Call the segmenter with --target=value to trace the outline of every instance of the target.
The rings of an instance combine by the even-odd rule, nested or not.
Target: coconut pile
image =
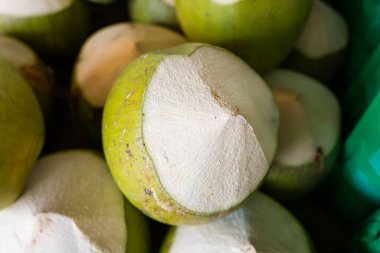
[[[180,253],[287,253],[342,252],[346,245],[339,242],[348,234],[344,229],[344,221],[333,212],[324,191],[329,191],[329,180],[338,162],[343,141],[339,87],[335,85],[343,68],[348,44],[348,27],[341,13],[329,4],[318,0],[127,0],[0,0],[0,253],[146,253],[151,252]],[[314,231],[313,222],[321,224]]]

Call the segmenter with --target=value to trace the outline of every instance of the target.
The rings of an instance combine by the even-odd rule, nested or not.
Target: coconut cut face
[[[90,105],[97,108],[103,108],[109,92],[116,79],[131,62],[141,55],[150,51],[167,48],[178,45],[186,41],[183,36],[175,32],[165,28],[151,25],[133,24],[124,22],[112,25],[104,28],[92,35],[85,43],[81,50],[74,68],[73,86],[74,92],[79,92]]]
[[[168,223],[181,222],[181,217],[172,217],[171,212],[181,211],[186,219],[186,214],[198,216],[210,216],[230,210],[244,200],[260,183],[266,174],[276,147],[277,117],[277,109],[269,91],[262,79],[240,59],[225,50],[202,44],[189,44],[168,50],[146,55],[139,59],[119,80],[108,99],[103,120],[103,140],[106,156],[115,177],[127,197],[137,196],[130,192],[128,188],[136,189],[119,171],[124,171],[124,175],[132,173],[145,173],[135,160],[140,156],[151,167],[149,172],[154,178],[154,184],[149,187],[149,182],[139,183],[137,190],[154,193],[158,190],[163,191],[165,199],[161,200],[155,197],[148,200],[159,206],[168,201],[173,208],[163,211],[162,216],[141,203],[131,200],[153,217]],[[140,112],[134,123],[134,129],[127,125],[119,129],[118,124],[125,124],[130,112],[121,112],[119,108],[132,103],[138,106]],[[139,82],[136,70],[147,76],[143,96],[136,98],[132,96],[138,92],[134,88]],[[136,138],[141,141],[143,149],[135,149]],[[155,66],[154,61],[158,56],[159,60]],[[123,159],[132,166],[124,165]],[[125,110],[136,110],[126,106]],[[147,68],[153,71],[146,74]]]
[[[326,3],[318,0],[314,0],[312,9],[303,31],[297,41],[293,50],[288,56],[284,63],[284,66],[296,70],[325,82],[330,80],[334,76],[344,63],[345,53],[348,43],[348,28],[342,16],[335,10]]]
[[[275,253],[279,252],[288,253],[306,253],[313,252],[307,235],[299,222],[286,209],[263,193],[257,192],[247,199],[243,206],[229,215],[223,218],[205,225],[177,227],[167,239],[164,244],[162,253],[188,253],[192,252],[205,253],[230,252],[243,253]]]
[[[59,56],[64,58],[75,53],[89,31],[89,19],[87,11],[80,0],[37,0],[33,1],[23,0],[8,1],[4,0],[0,0],[0,33],[11,35],[26,42],[32,47],[40,53],[46,56]]]
[[[29,180],[24,193],[13,205],[0,212],[0,235],[0,252],[28,252],[68,252],[92,253],[109,252],[125,252],[127,234],[127,230],[124,219],[124,206],[123,199],[107,169],[107,165],[97,154],[87,151],[66,151],[47,156],[38,161]]]
[[[278,69],[268,74],[265,78],[266,81],[271,87],[280,111],[279,143],[277,152],[271,169],[266,180],[266,186],[276,188],[280,192],[286,192],[286,189],[294,191],[291,195],[309,190],[326,175],[334,163],[331,159],[335,160],[335,153],[339,142],[340,130],[340,107],[338,102],[333,93],[317,81],[311,78],[293,71]]]

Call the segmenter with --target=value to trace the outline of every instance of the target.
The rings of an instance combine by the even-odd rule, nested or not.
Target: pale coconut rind
[[[302,33],[292,52],[287,57],[283,64],[285,67],[297,70],[325,82],[329,81],[338,71],[344,64],[346,48],[348,44],[348,30],[347,25],[341,15],[324,2],[317,0],[314,3],[311,13]]]
[[[314,189],[332,169],[336,162],[340,146],[340,108],[337,100],[330,90],[327,89],[324,85],[309,77],[293,71],[278,69],[268,74],[265,79],[272,90],[277,101],[280,111],[279,147],[273,163],[264,183],[264,189],[279,198],[284,199],[292,199],[300,197]]]
[[[14,67],[4,60],[0,58],[0,137],[1,141],[0,150],[0,209],[1,209],[12,203],[18,197],[22,190],[32,167],[34,164],[42,148],[45,134],[42,114],[36,98],[32,90]]]
[[[125,253],[127,238],[127,228],[124,219],[125,215],[123,198],[107,168],[107,164],[98,153],[84,150],[71,150],[52,154],[43,158],[37,162],[23,195],[11,206],[0,213],[1,228],[0,247],[0,252],[38,252],[42,253],[61,252],[95,253],[106,252]],[[132,216],[131,219],[137,218]]]
[[[221,4],[211,0],[176,0],[176,7],[177,15],[181,27],[190,40],[195,41],[208,43],[226,48],[237,54],[258,72],[263,73],[268,71],[280,63],[292,49],[307,19],[311,6],[312,0],[290,1],[284,0],[273,2],[269,1],[240,1],[236,3],[228,4]]]
[[[330,153],[321,155],[316,152],[316,158],[313,162],[295,167],[282,164],[275,161],[272,164],[269,172],[264,180],[263,189],[266,192],[277,199],[286,200],[293,200],[301,197],[307,194],[315,188],[329,173],[336,163],[340,150],[340,141],[338,141],[335,147]]]
[[[204,225],[174,228],[170,230],[161,249],[160,253],[192,252],[203,253],[226,252],[247,252],[251,253],[260,252],[273,253],[277,252],[290,253],[310,253],[314,252],[313,246],[307,233],[297,219],[282,206],[275,201],[260,192],[257,192],[250,196],[241,207],[228,216]]]
[[[0,13],[0,32],[6,34],[11,35],[24,41],[42,55],[46,56],[59,56],[64,57],[71,56],[77,52],[77,51],[89,32],[89,17],[86,9],[82,2],[78,0],[74,0],[71,6],[58,12],[49,14],[25,17],[12,16]]]

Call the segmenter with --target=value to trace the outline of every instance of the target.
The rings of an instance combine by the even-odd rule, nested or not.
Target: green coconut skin
[[[14,202],[20,194],[23,189],[27,178],[42,148],[44,140],[44,123],[41,110],[37,100],[31,88],[12,65],[1,58],[0,61],[0,138],[1,142],[0,149],[0,210]]]
[[[124,203],[125,217],[127,229],[127,240],[126,253],[146,253],[150,252],[149,237],[149,228],[148,230],[149,225],[147,220],[145,216],[134,207],[128,200],[124,199]]]
[[[195,213],[181,206],[173,200],[160,183],[156,173],[154,165],[145,146],[141,128],[144,115],[142,114],[144,94],[151,76],[161,61],[168,57],[189,56],[198,48],[203,46],[212,47],[209,45],[193,43],[188,43],[176,47],[149,53],[142,56],[129,65],[114,85],[109,95],[103,112],[102,131],[102,139],[104,151],[108,165],[115,180],[120,189],[132,204],[148,216],[163,223],[173,225],[181,225],[202,224],[226,215],[236,209],[238,205],[222,212],[211,214]]]
[[[154,24],[160,25],[175,29],[179,29],[179,26],[174,7],[169,5],[162,0],[131,0],[127,3],[129,3],[129,10],[131,19],[135,22],[141,23],[145,23]]]
[[[269,171],[264,181],[263,190],[277,199],[286,201],[298,199],[307,194],[315,188],[329,173],[336,164],[340,150],[340,142],[338,142],[332,151],[327,154],[320,153],[316,150],[315,159],[312,163],[305,164],[297,167],[285,165],[275,161],[273,162]]]
[[[176,8],[177,14],[181,27],[190,40],[209,43],[223,47],[230,50],[238,55],[260,73],[264,73],[278,65],[286,56],[289,53],[301,32],[306,21],[312,5],[312,0],[259,0],[255,1],[249,0],[242,0],[234,4],[226,5],[217,4],[212,0],[176,0]]]
[[[72,5],[65,9],[57,13],[53,13],[44,15],[25,17],[21,17],[6,15],[0,13],[0,32],[21,39],[35,49],[39,54],[53,58],[56,56],[66,57],[75,55],[90,31],[89,17],[86,9],[81,0],[73,0]]]

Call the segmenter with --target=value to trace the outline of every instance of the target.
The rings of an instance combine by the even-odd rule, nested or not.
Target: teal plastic
[[[368,216],[378,208],[380,207],[380,92],[378,94],[356,126],[349,136],[344,145],[341,166],[333,179],[329,191],[333,199],[333,202],[345,217],[353,221],[358,221]]]
[[[353,79],[348,89],[346,94],[344,106],[346,114],[346,118],[349,125],[355,124],[371,103],[376,95],[380,89],[380,43],[379,45],[368,60],[358,73]]]
[[[349,248],[350,253],[380,253],[380,210],[376,211],[371,217],[366,220],[358,230],[358,231],[355,235]]]

